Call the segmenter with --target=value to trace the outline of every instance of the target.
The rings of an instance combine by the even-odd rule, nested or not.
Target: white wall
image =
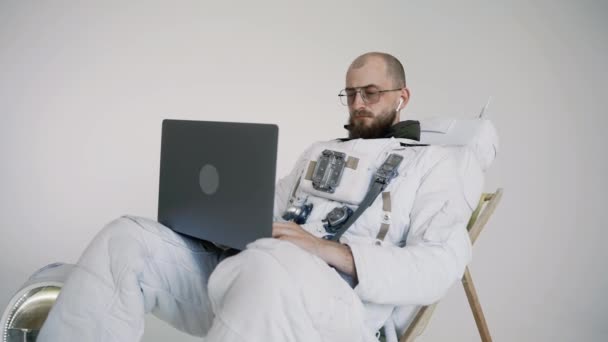
[[[472,271],[490,328],[496,341],[608,341],[606,320],[608,279],[606,239],[608,231],[604,226],[607,164],[604,149],[608,113],[605,108],[608,49],[607,3],[603,1],[456,1],[424,1],[295,2],[145,1],[0,1],[0,217],[2,221],[0,243],[0,309],[33,271],[52,261],[74,262],[89,240],[104,224],[123,213],[156,217],[161,118],[173,118],[276,123],[281,127],[278,174],[285,174],[300,151],[311,141],[343,136],[346,112],[337,99],[348,63],[362,52],[377,50],[393,53],[405,63],[412,97],[404,114],[421,118],[435,115],[469,117],[477,113],[490,94],[494,99],[489,112],[501,135],[502,150],[487,176],[486,190],[505,187],[503,201],[476,245]],[[462,289],[456,285],[440,305],[422,341],[475,341],[476,331]],[[193,340],[150,317],[144,341]]]

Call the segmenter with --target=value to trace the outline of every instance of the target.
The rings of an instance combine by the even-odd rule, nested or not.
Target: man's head
[[[346,87],[341,93],[341,99],[348,107],[350,116],[348,126],[349,138],[379,138],[385,136],[391,126],[400,121],[399,111],[407,105],[409,98],[409,91],[406,86],[404,69],[401,63],[393,56],[385,53],[375,52],[370,52],[356,58],[349,67],[346,76]]]

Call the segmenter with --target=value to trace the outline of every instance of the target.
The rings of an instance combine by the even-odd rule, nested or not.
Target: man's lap
[[[278,312],[279,316],[268,313],[268,319],[278,320],[276,326],[284,325],[301,332],[309,331],[312,339],[317,332],[327,340],[355,340],[362,337],[364,311],[362,303],[351,288],[334,269],[328,266],[324,261],[289,242],[269,238],[261,239],[249,244],[246,250],[221,262],[214,271],[209,280],[209,294],[215,313],[234,330],[246,334],[248,329],[256,330],[254,326],[250,328],[239,326],[238,322],[246,321],[249,314],[266,310]]]
[[[363,323],[363,306],[356,294],[336,271],[319,258],[288,242],[275,239],[261,239],[249,244],[246,250],[228,258],[227,253],[208,242],[178,234],[162,224],[150,219],[132,216],[123,216],[121,220],[131,220],[143,229],[142,239],[152,261],[141,280],[146,306],[146,312],[151,312],[180,329],[180,323],[175,321],[176,302],[182,311],[198,312],[199,318],[203,315],[208,319],[219,313],[229,324],[239,325],[239,320],[245,320],[243,313],[247,311],[247,303],[252,303],[252,296],[259,300],[252,311],[263,310],[265,305],[279,305],[274,299],[282,294],[290,297],[289,306],[302,305],[301,311],[293,310],[294,316],[290,316],[289,311],[283,314],[290,325],[294,327],[310,324],[317,331],[325,335],[342,336],[346,330],[360,336]],[[201,312],[192,306],[201,298],[208,296],[211,302],[203,305],[207,310],[212,306],[214,312]],[[201,288],[199,284],[188,283],[205,281],[204,293],[192,294],[191,289]],[[198,270],[205,270],[210,273],[195,275]],[[161,300],[167,297],[167,291],[173,291],[169,300]],[[241,281],[235,281],[234,276],[242,277]],[[280,290],[271,289],[274,283]],[[243,287],[235,292],[235,286]],[[244,324],[235,328],[245,328]],[[270,287],[267,292],[262,289]],[[301,317],[303,312],[307,317]]]

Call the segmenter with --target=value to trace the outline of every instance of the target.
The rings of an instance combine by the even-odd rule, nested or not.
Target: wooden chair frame
[[[495,193],[486,193],[482,194],[480,200],[469,221],[467,227],[472,244],[474,244],[486,224],[500,201],[503,193],[503,189],[499,187]],[[492,340],[473,282],[468,266],[466,267],[462,281],[463,286],[477,326],[482,342],[491,342]],[[427,326],[431,316],[438,303],[420,308],[414,319],[403,335],[400,337],[399,342],[411,342],[421,335]]]

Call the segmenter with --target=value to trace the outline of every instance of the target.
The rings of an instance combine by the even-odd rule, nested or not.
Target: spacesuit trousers
[[[38,342],[59,341],[104,341],[129,342],[141,340],[144,329],[144,315],[151,313],[178,329],[192,335],[205,336],[204,341],[374,341],[373,333],[365,330],[363,322],[364,310],[359,298],[337,272],[320,259],[288,242],[268,238],[255,241],[240,253],[230,257],[210,243],[177,234],[160,223],[142,217],[124,216],[111,222],[94,238],[81,257],[65,284],[38,337]]]

